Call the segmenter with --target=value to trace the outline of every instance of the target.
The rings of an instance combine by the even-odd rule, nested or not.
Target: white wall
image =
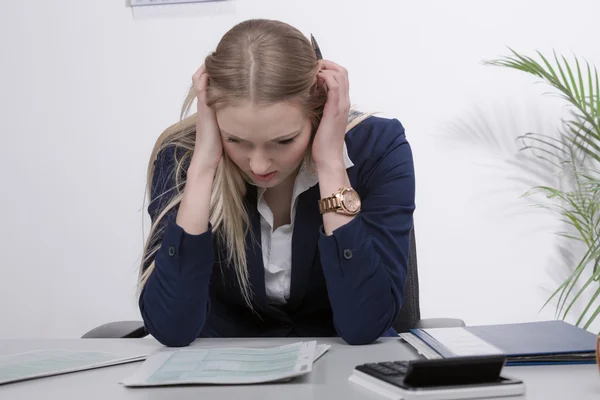
[[[561,102],[538,97],[544,89],[520,73],[481,65],[481,61],[508,53],[506,46],[531,54],[534,49],[577,53],[600,66],[600,50],[595,29],[600,6],[597,1],[494,1],[322,1],[237,0],[234,13],[134,20],[124,1],[87,0],[31,1],[1,0],[0,5],[0,121],[2,140],[0,148],[1,209],[5,213],[0,228],[0,337],[77,337],[98,324],[114,320],[139,318],[134,296],[137,264],[142,244],[144,173],[152,144],[163,128],[175,121],[192,74],[227,29],[245,18],[262,17],[284,20],[317,37],[325,56],[350,69],[353,101],[363,108],[401,119],[414,149],[418,184],[416,221],[418,238],[423,317],[457,316],[472,324],[523,321],[552,317],[552,309],[537,313],[554,285],[549,266],[556,266],[556,217],[531,208],[519,196],[527,187],[509,178],[520,172],[505,165],[483,146],[463,141],[451,127],[480,108],[482,117],[496,119],[493,129],[507,131],[507,140],[539,125],[554,127]]]

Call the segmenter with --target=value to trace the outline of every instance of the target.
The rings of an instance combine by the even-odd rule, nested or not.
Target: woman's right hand
[[[206,103],[206,98],[208,82],[208,76],[203,65],[193,76],[193,87],[197,98],[196,135],[194,152],[189,166],[187,170],[187,177],[183,196],[177,214],[176,224],[189,234],[197,235],[207,231],[209,226],[209,222],[212,187],[215,176],[216,169],[221,159],[223,150],[222,141],[215,113]]]
[[[200,173],[207,170],[215,171],[222,156],[222,141],[215,113],[213,109],[206,105],[207,91],[209,77],[203,64],[192,77],[194,91],[197,99],[196,128],[196,136],[194,153],[189,167]]]

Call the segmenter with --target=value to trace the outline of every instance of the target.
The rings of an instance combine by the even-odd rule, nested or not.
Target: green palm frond
[[[543,193],[551,205],[540,205],[558,213],[561,220],[570,227],[569,232],[558,233],[564,238],[584,243],[586,249],[570,274],[549,297],[542,308],[558,297],[556,305],[556,317],[564,319],[573,311],[574,306],[586,292],[591,290],[593,294],[578,319],[577,325],[583,324],[586,330],[600,313],[600,305],[595,304],[600,294],[600,81],[596,67],[575,57],[571,62],[565,57],[553,53],[553,57],[547,58],[541,52],[537,52],[538,60],[509,49],[512,54],[484,64],[509,68],[525,72],[541,79],[553,88],[556,95],[568,103],[570,110],[569,116],[560,121],[560,129],[557,136],[538,133],[527,133],[519,137],[522,144],[521,151],[527,151],[555,168],[568,178],[568,188],[554,188],[546,186],[536,186],[524,195]],[[582,278],[586,271],[591,272],[588,279]]]
[[[587,74],[581,70],[579,59],[575,56],[576,70],[576,76],[574,76],[569,63],[564,56],[560,57],[554,52],[554,59],[555,65],[559,72],[557,73],[553,66],[542,53],[536,52],[543,62],[541,63],[528,56],[522,55],[509,48],[513,56],[507,56],[500,59],[484,62],[488,65],[507,67],[523,71],[543,79],[547,83],[558,90],[558,95],[566,100],[579,111],[584,118],[592,125],[596,132],[600,132],[600,123],[599,119],[600,111],[600,83],[596,67],[592,69],[586,60]],[[586,86],[583,81],[589,82]]]

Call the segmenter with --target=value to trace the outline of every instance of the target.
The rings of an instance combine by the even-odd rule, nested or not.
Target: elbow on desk
[[[172,329],[167,331],[161,330],[157,330],[153,329],[149,326],[145,327],[149,333],[159,342],[163,345],[169,347],[186,347],[196,340],[197,336],[195,333],[190,334],[182,333],[176,329]]]
[[[374,343],[379,337],[379,335],[372,335],[366,332],[357,331],[350,334],[346,333],[340,336],[347,344],[355,346],[362,345],[366,345]]]
[[[371,313],[364,315],[360,313],[353,313],[349,314],[345,321],[339,321],[335,324],[338,335],[349,345],[366,345],[371,344],[378,340],[382,335],[387,337],[386,333],[391,329],[396,316],[396,311],[400,308],[395,304],[378,315]]]
[[[352,326],[349,326],[344,329],[340,329],[337,326],[336,329],[340,337],[349,345],[366,345],[374,343],[377,340],[386,332],[391,328],[387,323],[364,323],[365,320],[357,318],[356,321],[363,321],[363,323],[356,324]]]
[[[158,341],[162,344],[167,347],[176,348],[186,347],[190,345],[195,339],[189,340],[185,338],[179,338],[176,337],[172,338],[165,338],[161,339],[157,338]]]
[[[201,320],[199,326],[192,326],[188,324],[183,324],[179,323],[175,320],[165,320],[149,318],[144,309],[142,307],[142,318],[147,332],[159,342],[165,346],[170,347],[186,347],[196,340],[200,333],[204,324],[204,319]]]
[[[168,347],[184,347],[188,346],[197,339],[204,326],[206,314],[203,309],[200,313],[193,308],[182,306],[181,302],[166,302],[147,297],[147,293],[143,291],[140,297],[139,302],[140,311],[146,331],[159,342]]]

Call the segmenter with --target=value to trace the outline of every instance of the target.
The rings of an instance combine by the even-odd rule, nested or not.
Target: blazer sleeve
[[[321,261],[333,314],[334,324],[339,335],[349,344],[365,344],[372,343],[391,327],[398,315],[403,301],[403,292],[407,274],[409,237],[413,224],[415,189],[414,167],[411,148],[406,140],[403,127],[398,120],[390,120],[384,127],[383,137],[393,137],[380,159],[372,163],[372,168],[362,171],[358,179],[362,190],[361,197],[362,205],[361,212],[348,223],[335,230],[331,236],[327,236],[321,231],[319,246]]]
[[[158,232],[150,246],[161,245],[154,256],[155,266],[140,294],[139,306],[146,330],[163,345],[174,347],[187,346],[199,336],[210,308],[209,285],[214,262],[214,254],[211,230],[198,235],[187,234],[175,221],[177,212],[176,207],[159,222]],[[156,158],[154,174],[151,184],[151,192],[148,212],[153,223],[175,194],[175,174],[177,150],[172,146],[161,150]],[[144,268],[148,267],[152,260],[148,260]]]

